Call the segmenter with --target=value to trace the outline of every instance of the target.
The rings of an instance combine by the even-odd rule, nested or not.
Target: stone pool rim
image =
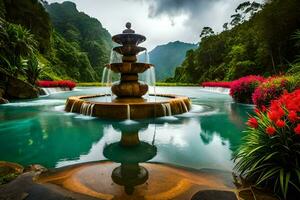
[[[104,119],[118,119],[122,120],[131,119],[144,119],[148,118],[159,117],[182,114],[188,112],[191,108],[191,102],[189,98],[185,96],[174,95],[170,94],[156,94],[157,97],[165,97],[171,99],[153,102],[98,102],[85,99],[100,97],[104,97],[109,95],[107,94],[98,94],[96,95],[92,95],[74,96],[68,97],[66,102],[65,111],[73,113],[83,114]],[[150,96],[154,96],[152,93]]]

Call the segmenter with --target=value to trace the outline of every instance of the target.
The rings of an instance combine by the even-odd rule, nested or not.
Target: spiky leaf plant
[[[275,193],[280,194],[285,200],[295,191],[300,194],[300,110],[300,90],[297,90],[291,93],[285,93],[277,100],[273,101],[268,109],[256,110],[256,115],[248,120],[248,127],[243,143],[234,156],[234,159],[236,163],[235,168],[238,171],[247,179],[254,182],[256,185],[273,189]]]

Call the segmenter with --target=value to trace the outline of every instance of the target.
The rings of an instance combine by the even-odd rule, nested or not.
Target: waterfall
[[[166,107],[168,115],[169,116],[173,115],[172,114],[171,106],[170,103],[166,103]]]
[[[166,107],[165,104],[161,104],[163,111],[165,117],[167,113],[166,111]]]
[[[74,101],[72,104],[70,111],[71,112],[73,112],[74,107],[77,101]]]
[[[163,103],[165,104],[161,104],[164,114],[164,116],[171,116],[172,114],[171,107],[170,103]]]
[[[130,106],[131,105],[127,104],[127,119],[130,120],[131,115],[130,117],[131,114],[130,111],[131,113]]]
[[[188,109],[184,101],[185,100],[181,100],[181,103],[184,108],[185,112],[188,112]]]
[[[224,94],[228,94],[230,93],[230,89],[229,88],[217,87],[203,87],[203,90],[206,91],[217,93]]]
[[[92,117],[95,104],[91,104],[90,111],[90,116]]]
[[[54,94],[57,93],[65,91],[70,91],[70,90],[69,88],[61,87],[49,87],[45,88],[41,88],[41,89],[45,94],[46,95]]]
[[[92,116],[94,105],[94,104],[87,102],[83,102],[80,109],[80,114],[86,115],[88,116]]]

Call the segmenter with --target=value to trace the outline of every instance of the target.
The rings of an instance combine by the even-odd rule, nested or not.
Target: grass
[[[197,84],[187,83],[170,83],[158,82],[157,81],[156,86],[198,86]],[[101,86],[106,86],[103,83],[99,82],[80,82],[82,83],[77,83],[77,86],[80,87],[86,87]]]

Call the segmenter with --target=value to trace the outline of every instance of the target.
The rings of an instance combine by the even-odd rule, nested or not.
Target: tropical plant
[[[24,28],[20,25],[13,24],[9,23],[2,19],[0,19],[0,55],[1,55],[0,59],[0,63],[6,70],[15,75],[21,72],[24,66],[23,59],[29,57],[35,53],[37,45],[37,43],[30,31]]]
[[[292,74],[296,76],[300,76],[300,55],[298,55],[296,60],[294,64],[291,64],[291,68],[288,71],[289,74]],[[293,36],[292,39],[296,40],[296,42],[295,46],[299,48],[300,46],[300,30],[297,30]]]
[[[281,76],[279,77],[271,77],[265,80],[262,84],[257,87],[252,95],[252,100],[254,104],[260,108],[264,107],[262,106],[268,107],[272,100],[279,98],[283,93],[285,91],[291,92],[300,87],[300,85],[299,78],[292,76]]]
[[[33,56],[28,60],[27,61],[23,71],[27,79],[27,82],[33,85],[35,85],[36,82],[42,70],[39,63],[38,59],[34,56]]]
[[[260,76],[248,75],[250,76],[243,77],[232,82],[230,92],[230,94],[236,102],[243,103],[252,104],[252,95],[255,90],[258,86],[260,84],[264,81],[264,78]]]
[[[247,180],[252,181],[257,185],[269,188],[273,188],[274,192],[281,195],[286,199],[292,197],[292,193],[296,191],[300,192],[300,123],[300,90],[297,90],[291,93],[285,93],[277,100],[273,100],[269,108],[265,110],[256,110],[256,115],[248,120],[248,127],[245,134],[244,141],[234,156],[234,159],[236,163],[235,167]]]

